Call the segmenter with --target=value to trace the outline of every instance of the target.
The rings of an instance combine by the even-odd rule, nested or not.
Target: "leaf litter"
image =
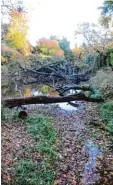
[[[54,181],[53,185],[94,185],[92,184],[99,185],[113,185],[113,156],[112,137],[107,132],[103,130],[99,127],[102,123],[98,115],[97,108],[96,104],[89,103],[85,103],[81,102],[84,108],[80,111],[74,111],[70,114],[60,111],[58,107],[51,105],[42,106],[37,110],[29,110],[29,114],[34,115],[40,114],[40,113],[45,115],[51,118],[51,119],[58,131],[59,137],[60,142],[59,147],[58,159],[56,161],[57,173],[57,177]],[[27,151],[25,146],[33,146],[34,142],[32,136],[28,133],[26,129],[26,125],[13,123],[6,127],[7,123],[2,125],[2,179],[10,182],[12,178],[12,172],[13,166],[17,163],[22,159],[28,159],[30,154]],[[34,156],[35,160],[41,155],[37,152],[34,152]],[[88,143],[92,143],[90,149],[89,148]],[[93,125],[94,122],[96,122],[98,126]],[[93,146],[96,150],[90,150]],[[94,151],[97,153],[94,156]]]

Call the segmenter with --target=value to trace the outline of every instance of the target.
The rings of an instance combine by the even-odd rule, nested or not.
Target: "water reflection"
[[[84,176],[83,181],[82,180],[83,185],[89,184],[90,185],[94,184],[99,178],[99,176],[100,175],[96,174],[96,162],[97,156],[98,158],[101,154],[102,155],[98,148],[94,143],[92,140],[87,140],[87,141],[84,146],[83,149],[84,154],[87,155],[88,155],[88,161],[85,166],[84,172]]]
[[[70,112],[78,110],[77,109],[77,108],[72,106],[68,103],[64,102],[65,103],[57,103],[57,104],[62,110]],[[75,103],[74,100],[73,103]]]
[[[4,91],[4,89],[2,89],[2,93],[3,97],[7,98],[22,97],[38,96],[43,95],[48,96],[52,96],[56,97],[60,95],[59,94],[58,92],[54,90],[55,89],[47,85],[36,85],[32,84],[34,85],[25,86],[23,85],[18,88],[18,91],[16,87],[15,89],[13,85],[13,88],[9,87],[6,88],[10,88],[10,91]],[[72,111],[76,111],[77,109],[77,108],[70,105],[69,103],[65,102],[63,103],[57,103],[54,105],[58,105],[60,109],[64,111],[65,112],[71,113]],[[72,90],[68,91],[66,95],[74,94],[75,92],[75,90]],[[35,109],[37,107],[35,106],[34,106]],[[74,100],[73,103],[75,103]],[[33,107],[33,105],[31,106]]]

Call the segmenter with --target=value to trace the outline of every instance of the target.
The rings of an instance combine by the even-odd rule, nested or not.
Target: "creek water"
[[[99,174],[96,173],[96,161],[98,157],[102,155],[102,154],[99,149],[91,139],[89,139],[89,141],[88,139],[84,145],[83,149],[83,153],[84,155],[88,155],[88,160],[86,164],[85,163],[84,172],[84,176],[82,180],[82,185],[87,185],[87,184],[91,185],[95,184],[96,181],[100,178]]]
[[[38,96],[42,95],[49,96],[55,96],[53,97],[59,96],[58,92],[56,91],[51,87],[47,85],[41,85],[35,86],[31,85],[33,86],[21,86],[17,91],[14,87],[10,88],[10,90],[7,88],[7,91],[6,88],[2,90],[3,97],[7,98],[8,96],[8,98],[21,97]],[[73,111],[76,111],[78,108],[71,105],[67,102],[63,102],[65,103],[57,103],[53,105],[57,105],[63,112],[70,113]],[[28,105],[30,106],[25,106],[29,109],[37,108],[37,105]],[[68,91],[66,95],[74,94],[76,92],[73,90],[69,90],[71,91]],[[77,103],[74,101],[72,101],[72,103]]]

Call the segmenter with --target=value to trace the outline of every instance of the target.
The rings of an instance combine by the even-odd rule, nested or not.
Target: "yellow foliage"
[[[24,55],[28,55],[29,52],[30,54],[30,46],[28,41],[26,37],[28,28],[26,22],[27,24],[27,20],[25,14],[14,9],[10,14],[11,20],[8,30],[8,32],[5,39],[7,40],[12,47],[16,49],[21,51]]]
[[[75,47],[73,50],[73,52],[76,53],[74,54],[78,56],[83,50],[81,47]]]
[[[1,63],[7,63],[7,59],[5,57],[1,56]]]
[[[26,88],[24,94],[25,97],[30,97],[31,95],[31,89],[30,88]]]
[[[1,43],[1,56],[2,54],[1,58],[1,62],[4,63],[10,62],[18,59],[22,58],[22,54],[17,51],[17,50],[12,48],[7,45],[8,44],[3,43],[2,45]]]

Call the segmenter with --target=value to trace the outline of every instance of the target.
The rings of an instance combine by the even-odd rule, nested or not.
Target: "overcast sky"
[[[71,43],[71,47],[74,47],[75,42],[74,39],[74,31],[76,30],[77,26],[78,23],[87,22],[91,22],[95,23],[99,20],[100,12],[97,8],[102,5],[103,0],[24,0],[25,4],[28,9],[30,21],[29,24],[30,31],[29,29],[29,36],[28,36],[31,43],[32,44],[34,45],[37,40],[42,37],[48,37],[51,35],[65,36],[68,40],[69,39]]]

